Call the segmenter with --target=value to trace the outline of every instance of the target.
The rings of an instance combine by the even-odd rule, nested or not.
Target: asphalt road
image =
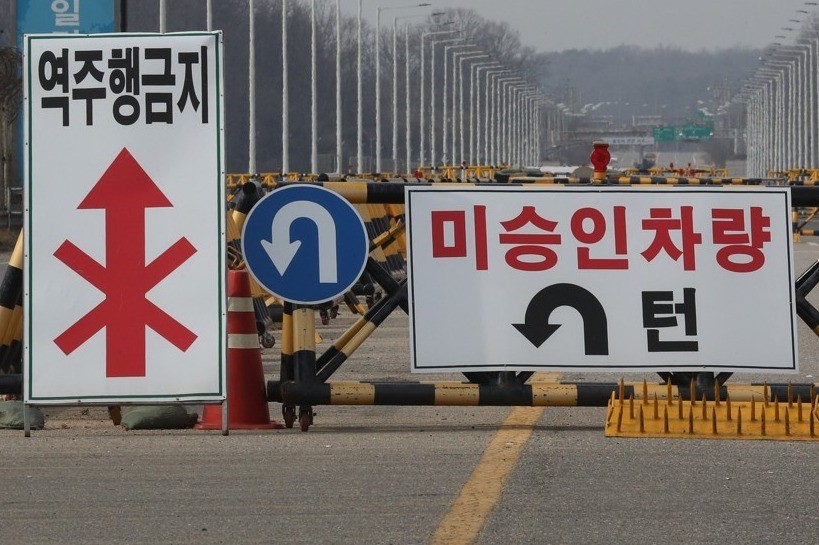
[[[819,516],[809,479],[819,444],[803,442],[625,439],[608,439],[603,436],[604,408],[546,408],[530,426],[504,421],[526,409],[441,407],[320,407],[311,431],[232,432],[230,436],[192,430],[127,432],[109,422],[104,408],[47,408],[47,428],[26,439],[20,431],[0,430],[0,544],[239,543],[337,544],[512,543],[714,543],[815,542]],[[338,379],[411,379],[408,370],[407,317],[395,313],[339,372]],[[798,376],[736,376],[736,381],[758,380],[812,382],[819,373],[819,339],[800,322],[799,333],[801,368]],[[795,246],[797,274],[819,257],[819,244],[807,238]],[[452,531],[441,532],[466,485],[475,487]],[[328,345],[354,317],[345,311],[322,331]],[[277,372],[276,348],[264,352],[265,372],[272,379]],[[617,380],[620,375],[583,374],[564,377],[592,382]],[[279,405],[270,404],[271,415],[278,417]],[[809,298],[819,307],[819,293]],[[639,380],[642,375],[628,375],[625,380]]]

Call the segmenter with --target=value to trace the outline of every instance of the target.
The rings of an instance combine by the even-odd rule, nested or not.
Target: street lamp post
[[[363,173],[363,114],[362,65],[362,0],[358,0],[357,35],[357,131],[356,135],[357,155],[357,173]]]
[[[311,0],[311,173],[318,173],[317,146],[318,131],[317,126],[317,42],[316,30],[315,7],[315,0]]]
[[[397,21],[411,18],[420,17],[424,15],[408,15],[393,18],[393,83],[392,88],[393,108],[392,149],[393,169],[398,175],[400,172],[398,161],[398,57],[397,34]],[[409,36],[408,26],[405,33],[405,56],[406,80],[407,110],[409,107],[409,74],[408,70],[409,62],[408,48]],[[406,164],[407,171],[409,168],[409,160]]]
[[[449,78],[448,59],[450,50],[468,48],[474,47],[470,44],[458,44],[456,45],[446,45],[444,48],[444,53],[443,70],[444,74],[442,94],[443,95],[442,116],[442,160],[446,166],[448,162],[447,148],[448,132],[448,82]],[[453,110],[454,108],[454,81],[453,82]],[[456,51],[453,54],[453,66],[455,62]]]
[[[484,138],[483,157],[485,162],[489,164],[493,163],[494,149],[494,142],[492,137],[496,128],[495,107],[496,98],[494,91],[496,82],[499,77],[510,72],[508,69],[489,69],[487,73],[484,96],[486,105],[484,115]]]
[[[411,100],[410,77],[409,39],[409,29],[408,25],[405,29],[405,107],[405,155],[406,153],[405,170],[407,173],[411,173]]]
[[[491,62],[475,63],[471,64],[470,83],[470,111],[469,134],[469,160],[470,164],[479,164],[480,160],[479,155],[479,150],[476,150],[476,135],[478,140],[477,147],[480,148],[481,120],[481,101],[480,78],[481,71],[485,70],[488,68],[499,66],[499,63],[490,61]]]
[[[342,172],[342,156],[343,152],[342,145],[342,112],[341,89],[341,33],[340,23],[341,19],[340,6],[340,0],[336,0],[336,172]]]
[[[282,55],[282,171],[283,175],[290,171],[289,160],[289,94],[288,71],[288,62],[287,51],[288,47],[287,34],[287,15],[288,13],[287,0],[282,0],[282,26],[281,33]]]
[[[420,107],[419,124],[420,136],[419,165],[425,165],[426,154],[425,143],[426,143],[425,118],[426,111],[425,96],[426,92],[425,87],[425,50],[424,41],[426,37],[435,35],[450,34],[458,31],[452,30],[447,31],[442,31],[422,33],[420,40],[421,49],[420,82]],[[434,73],[434,47],[435,41],[432,42],[433,54],[433,75]],[[452,24],[450,22],[443,24]]]
[[[380,72],[380,37],[381,13],[392,10],[407,9],[430,6],[430,3],[420,3],[412,5],[384,7],[380,6],[377,7],[375,46],[375,63],[376,67],[375,82],[375,98],[376,136],[376,148],[375,152],[376,158],[376,171],[380,173],[382,169],[381,166],[381,148],[382,150],[381,135]]]
[[[472,61],[489,58],[489,55],[483,54],[477,54],[464,56],[459,59],[458,72],[459,115],[459,157],[461,161],[466,160],[466,155],[464,150],[465,145],[464,101],[463,66],[465,61],[470,61],[470,73],[474,64]],[[470,91],[470,131],[471,129],[471,109],[474,87],[475,86],[471,86]],[[470,76],[470,83],[473,81]]]
[[[435,60],[435,45],[462,41],[461,37],[452,39],[433,41],[431,44],[431,78],[430,89],[431,101],[430,124],[430,160],[432,168],[435,169],[436,161],[436,138],[435,127],[436,115],[435,70],[436,63]],[[446,68],[443,73],[446,80]],[[446,57],[446,46],[445,44],[445,59]]]
[[[249,105],[248,140],[248,169],[250,174],[254,174],[257,172],[256,159],[256,140],[255,111],[255,43],[254,0],[249,0],[248,9],[249,24],[248,39],[249,43],[248,76],[248,97]]]
[[[462,118],[462,108],[463,106],[462,95],[460,91],[462,80],[459,76],[460,72],[458,69],[462,64],[459,57],[474,55],[475,51],[466,50],[466,51],[453,51],[452,80],[451,111],[452,115],[450,145],[451,156],[450,157],[452,165],[456,163],[456,146],[457,138],[456,127],[458,126],[459,114]],[[461,96],[460,107],[456,106],[456,101],[459,95]],[[467,45],[468,48],[474,48],[474,45]]]
[[[501,149],[502,141],[505,137],[505,105],[502,99],[506,95],[502,92],[502,88],[510,81],[517,79],[516,75],[497,78],[495,82],[493,115],[492,124],[491,151],[492,160],[493,164],[498,165],[501,163],[500,156],[504,154]]]
[[[462,161],[466,160],[468,154],[470,166],[472,163],[472,147],[473,111],[475,103],[475,67],[481,64],[487,64],[473,62],[482,59],[488,59],[489,55],[484,54],[461,58],[461,65],[458,67],[460,71],[458,87],[461,97],[461,117],[460,134],[461,146],[460,148]],[[469,153],[464,153],[464,146],[466,143],[466,138],[464,138],[464,95],[463,78],[464,72],[463,61],[470,61],[469,66]]]

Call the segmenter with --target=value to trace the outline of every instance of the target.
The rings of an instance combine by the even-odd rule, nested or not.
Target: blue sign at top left
[[[24,34],[44,34],[48,33],[71,34],[112,33],[116,31],[116,4],[115,0],[17,0],[17,46],[22,51],[22,39]]]
[[[360,277],[365,267],[369,252],[369,241],[363,221],[353,206],[345,199],[334,192],[320,186],[306,185],[292,185],[276,189],[260,200],[248,214],[242,231],[242,250],[249,272],[266,290],[284,300],[301,304],[316,304],[331,300],[344,294]]]

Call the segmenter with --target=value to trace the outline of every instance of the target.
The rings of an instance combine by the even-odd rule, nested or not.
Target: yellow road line
[[[430,540],[430,545],[468,545],[474,543],[490,514],[501,497],[507,478],[514,468],[537,423],[544,412],[545,407],[517,407],[512,410],[485,450],[477,466],[457,497]],[[532,380],[558,382],[560,374],[556,373],[537,373]]]

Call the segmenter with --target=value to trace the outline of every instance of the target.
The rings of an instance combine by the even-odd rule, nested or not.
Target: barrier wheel
[[[282,405],[282,413],[286,428],[293,428],[296,419],[295,408],[294,406],[286,405]]]
[[[330,323],[330,319],[329,315],[325,309],[323,309],[319,311],[321,323],[323,325],[327,325]]]
[[[337,318],[337,317],[339,313],[339,305],[333,305],[333,306],[330,310],[330,317],[333,319]]]
[[[299,420],[301,431],[306,432],[313,422],[314,413],[311,406],[301,406],[299,413]]]
[[[260,337],[260,342],[263,348],[273,348],[275,345],[275,339],[272,334],[268,332],[264,332]]]
[[[311,416],[309,412],[302,412],[299,418],[300,428],[302,432],[307,432],[312,422]]]

